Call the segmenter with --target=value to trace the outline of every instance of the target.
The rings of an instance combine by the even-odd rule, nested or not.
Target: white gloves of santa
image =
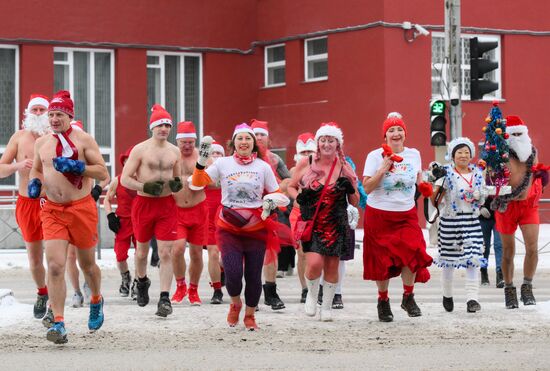
[[[206,167],[207,161],[210,156],[211,152],[211,146],[213,142],[213,138],[210,136],[204,136],[201,140],[199,147],[199,157],[197,161],[198,168],[203,169]]]

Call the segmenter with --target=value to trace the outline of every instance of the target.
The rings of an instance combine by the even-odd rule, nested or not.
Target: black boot
[[[505,300],[505,304],[507,309],[514,309],[519,307],[517,296],[516,287],[510,286],[512,287],[506,287],[504,288]]]
[[[264,293],[264,304],[271,306],[272,310],[280,310],[285,308],[285,305],[278,295],[276,288],[276,283],[271,282],[267,282],[263,285]]]
[[[215,289],[212,297],[210,303],[213,304],[222,304],[223,302],[223,293],[221,289]]]
[[[443,301],[442,301],[444,309],[448,312],[452,312],[454,309],[454,302],[452,297],[447,297],[443,296]]]
[[[172,308],[170,300],[168,296],[161,296],[158,303],[158,308],[156,314],[157,316],[162,317],[166,317],[171,314],[172,314]]]
[[[128,272],[121,273],[122,280],[119,289],[119,293],[121,297],[128,297],[130,293],[130,289],[131,277],[129,270]]]
[[[401,304],[401,308],[405,310],[407,313],[409,317],[418,317],[422,315],[421,311],[416,302],[414,298],[414,294],[412,293],[410,294],[403,294],[402,302]]]
[[[524,305],[536,305],[536,301],[532,291],[532,285],[530,284],[522,284],[520,291],[520,298]]]
[[[480,268],[481,278],[481,284],[482,286],[486,286],[490,285],[487,268]]]
[[[343,309],[344,307],[344,305],[342,299],[342,295],[340,294],[335,294],[332,303],[332,309]]]
[[[136,287],[137,285],[137,304],[142,307],[146,306],[149,302],[149,296],[148,291],[151,284],[151,282],[149,278],[145,277],[143,279],[139,278]]]
[[[390,306],[389,299],[385,300],[378,299],[378,303],[377,308],[378,313],[379,321],[384,322],[392,322],[393,320],[393,314]]]
[[[469,300],[467,303],[467,312],[470,313],[474,313],[481,310],[481,307],[479,303],[475,300]]]
[[[499,269],[497,269],[496,274],[496,288],[504,288],[505,283],[504,282],[502,271]]]

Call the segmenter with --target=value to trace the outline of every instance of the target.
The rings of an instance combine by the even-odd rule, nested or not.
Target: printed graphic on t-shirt
[[[262,182],[258,173],[249,171],[237,171],[227,175],[226,180],[228,188],[228,197],[233,205],[247,204],[255,201],[261,198],[261,186]]]
[[[390,193],[395,192],[401,192],[406,194],[414,192],[414,186],[416,182],[416,174],[412,165],[412,164],[401,162],[403,163],[394,163],[394,167],[391,172],[392,174],[388,172],[385,174],[382,185],[386,195],[390,195]]]

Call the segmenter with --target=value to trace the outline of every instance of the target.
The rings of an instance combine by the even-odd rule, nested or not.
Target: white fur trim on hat
[[[317,131],[315,135],[315,141],[317,142],[321,136],[330,136],[335,137],[339,142],[341,146],[343,143],[343,134],[340,128],[336,126],[332,125],[322,125]]]
[[[269,132],[266,130],[262,128],[254,128],[253,130],[255,134],[260,133],[258,134],[263,134],[267,136],[269,136]]]
[[[197,139],[197,137],[196,133],[179,133],[176,135],[176,139],[188,138],[192,138]]]
[[[49,104],[48,100],[42,97],[35,97],[29,101],[27,109],[30,111],[33,106],[38,105],[44,106],[44,107],[48,108]]]
[[[235,127],[232,137],[233,139],[237,134],[244,133],[248,133],[254,136],[255,134],[253,130],[249,125],[245,124],[240,124]]]
[[[211,146],[211,152],[219,152],[223,154],[225,157],[225,151],[223,146],[218,143],[213,143]]]
[[[447,153],[445,157],[447,161],[453,161],[452,151],[458,146],[463,144],[467,146],[469,148],[470,152],[472,158],[475,157],[475,147],[471,140],[469,138],[463,137],[458,137],[449,142],[447,148]]]
[[[398,112],[390,112],[389,114],[388,112],[387,118],[390,118],[395,117],[401,119],[403,118],[401,114]]]
[[[165,124],[169,124],[170,126],[174,125],[172,124],[172,120],[168,118],[162,118],[153,122],[149,125],[151,131],[154,127]]]

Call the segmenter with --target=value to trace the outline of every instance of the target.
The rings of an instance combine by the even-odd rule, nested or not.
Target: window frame
[[[327,75],[323,77],[312,78],[308,78],[309,74],[309,62],[321,61],[326,60],[328,65],[328,36],[323,36],[319,37],[311,38],[304,40],[304,82],[311,82],[324,81],[328,80],[328,66],[327,69]],[[320,54],[316,54],[308,57],[308,52],[307,48],[309,42],[317,40],[322,39],[327,39],[327,53]]]
[[[165,107],[166,102],[165,61],[165,56],[178,56],[180,59],[179,74],[180,72],[180,98],[178,102],[178,109],[180,117],[177,118],[173,124],[173,130],[175,130],[177,122],[184,121],[185,115],[185,57],[199,57],[199,113],[199,122],[194,122],[197,132],[198,139],[203,136],[203,85],[203,57],[201,53],[174,52],[170,52],[151,50],[147,50],[146,57],[153,56],[159,57],[159,65],[146,63],[146,69],[152,68],[156,68],[160,69],[160,90],[161,102],[155,102]],[[146,108],[151,109],[151,107]]]
[[[475,100],[481,102],[504,101],[502,94],[502,39],[500,35],[475,34],[471,33],[462,33],[461,38],[461,100],[472,102],[470,98],[470,92],[465,91],[466,74],[463,71],[470,71],[470,61],[465,59],[465,49],[469,43],[469,39],[476,37],[481,41],[495,41],[499,44],[494,50],[494,60],[498,62],[498,68],[493,71],[494,75],[494,81],[499,84],[499,88],[495,91],[485,95],[481,100]],[[440,93],[434,93],[433,88],[431,92],[432,99],[438,99],[449,100],[448,91],[443,87],[447,84],[447,75],[441,72],[439,81],[440,89]],[[433,73],[434,69],[443,72],[447,65],[443,55],[443,63],[433,63],[433,51],[432,49],[431,62],[431,82],[433,86],[434,80]],[[432,46],[433,44],[433,38],[438,38],[445,39],[445,33],[441,32],[432,32]]]
[[[271,45],[264,47],[264,88],[280,87],[286,85],[286,43],[281,43],[279,44]],[[269,84],[269,70],[275,68],[279,67],[284,67],[285,75],[285,82],[281,83],[277,83]],[[277,48],[279,47],[283,47],[285,52],[285,59],[282,61],[268,62],[268,50],[271,49]]]
[[[15,112],[13,125],[14,133],[20,128],[20,115],[19,111],[20,103],[19,97],[20,85],[20,51],[18,45],[4,44],[0,44],[0,49],[15,49],[15,57],[14,61],[15,65],[15,75],[14,92],[15,98],[14,100],[16,109]],[[20,181],[18,172],[15,172],[15,184],[11,185],[0,185],[0,191],[11,191],[18,190]],[[0,157],[5,151],[8,143],[0,143]]]

